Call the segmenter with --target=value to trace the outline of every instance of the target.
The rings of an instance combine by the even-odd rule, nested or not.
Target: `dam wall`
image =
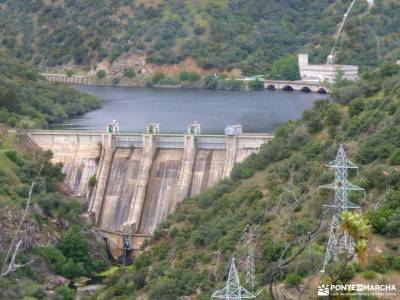
[[[167,217],[185,197],[194,196],[228,176],[235,164],[241,162],[251,154],[257,152],[263,144],[273,138],[271,134],[204,135],[198,134],[161,134],[157,133],[135,134],[96,132],[54,131],[28,131],[28,135],[41,149],[53,151],[53,162],[63,164],[63,171],[66,175],[65,181],[73,195],[84,197],[86,215],[108,240],[113,242],[113,248],[121,249],[122,245],[129,244],[132,249],[139,246],[145,237],[151,236],[159,223]]]

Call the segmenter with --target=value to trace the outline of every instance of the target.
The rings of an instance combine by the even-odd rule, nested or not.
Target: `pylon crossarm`
[[[365,189],[356,185],[353,184],[346,180],[344,180],[342,184],[332,183],[319,186],[317,187],[320,188],[337,190],[343,190],[360,191],[364,191]]]
[[[353,184],[348,181],[346,181],[346,188],[347,190],[360,191],[365,191],[365,189],[356,185]]]
[[[348,201],[344,204],[344,208],[349,209],[358,209],[361,207],[349,201]]]
[[[357,166],[352,162],[349,160],[346,159],[342,161],[338,160],[335,160],[330,162],[326,164],[326,167],[335,168],[355,169],[358,169],[358,166]]]
[[[229,290],[227,294],[226,288],[224,288],[213,293],[212,298],[221,299],[239,299],[240,296],[240,299],[253,299],[257,296],[254,294],[242,287],[241,289],[241,293],[230,293]]]

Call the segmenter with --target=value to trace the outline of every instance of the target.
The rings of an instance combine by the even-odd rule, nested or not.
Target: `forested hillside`
[[[59,164],[55,165],[50,163],[51,153],[40,151],[26,136],[9,131],[4,125],[0,125],[0,299],[53,299],[74,300],[74,290],[67,286],[78,286],[100,271],[108,267],[109,263],[105,243],[86,225],[80,217],[83,205],[79,200],[69,196],[66,187],[62,184],[65,176],[61,171],[63,167]]]
[[[47,128],[50,123],[60,123],[75,115],[79,115],[101,106],[101,102],[93,96],[79,92],[73,88],[64,84],[55,84],[47,82],[38,72],[36,68],[28,64],[23,63],[13,58],[0,49],[0,123],[5,123],[11,126],[15,126],[19,128]]]
[[[335,104],[322,100],[315,103],[315,108],[304,112],[301,120],[288,122],[275,132],[275,139],[263,147],[260,153],[252,156],[233,170],[231,180],[227,180],[195,197],[185,200],[173,215],[160,226],[148,251],[138,257],[133,265],[119,270],[105,280],[106,286],[100,294],[92,299],[143,299],[138,296],[146,294],[150,300],[175,300],[182,296],[191,296],[190,299],[210,299],[211,294],[221,283],[230,256],[234,251],[246,223],[256,228],[256,264],[257,290],[275,282],[275,296],[292,295],[295,300],[300,290],[305,299],[314,299],[319,283],[368,282],[384,282],[399,285],[400,259],[399,253],[400,221],[400,67],[388,62],[378,70],[365,73],[362,80],[350,85],[340,82],[334,94]],[[344,145],[349,158],[361,167],[359,174],[352,172],[349,180],[366,189],[366,196],[361,192],[351,192],[349,200],[361,207],[362,216],[342,214],[341,229],[357,234],[356,259],[329,265],[325,273],[320,273],[327,242],[329,221],[331,217],[324,206],[332,201],[333,193],[327,190],[319,190],[318,186],[332,182],[334,178],[333,170],[323,167],[325,163],[334,159],[340,144]],[[269,299],[267,287],[258,299]]]
[[[17,57],[45,68],[71,63],[91,67],[102,61],[112,62],[125,53],[132,51],[144,53],[146,61],[157,65],[175,64],[191,56],[203,68],[219,67],[224,69],[239,68],[247,74],[266,74],[276,59],[302,51],[308,51],[314,61],[324,62],[332,46],[336,29],[351,1],[317,0],[298,1],[256,0],[220,0],[216,1],[200,0],[126,0],[122,1],[106,0],[63,0],[45,1],[1,0],[0,5],[0,36],[2,44],[13,52]],[[400,55],[391,51],[399,46],[400,4],[399,0],[375,0],[375,7],[369,11],[366,0],[359,0],[346,26],[342,41],[339,46],[338,62],[365,65],[377,65],[378,59],[388,56]]]

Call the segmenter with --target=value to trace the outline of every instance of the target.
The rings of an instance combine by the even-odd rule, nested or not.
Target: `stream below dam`
[[[263,90],[259,91],[230,91],[174,88],[144,88],[101,86],[75,86],[78,90],[96,95],[104,104],[102,108],[72,119],[61,125],[56,125],[51,128],[56,129],[89,130],[104,131],[107,123],[115,119],[120,124],[120,132],[143,132],[149,123],[160,123],[161,133],[184,133],[188,124],[196,121],[200,123],[204,134],[222,134],[226,126],[232,124],[243,124],[243,132],[254,133],[261,133],[272,132],[281,124],[291,119],[298,119],[304,110],[312,107],[315,100],[329,97],[329,95],[311,93],[276,91]]]

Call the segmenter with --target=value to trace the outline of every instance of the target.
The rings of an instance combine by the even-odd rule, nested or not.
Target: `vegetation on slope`
[[[400,162],[399,158],[400,140],[400,66],[391,63],[384,65],[378,70],[365,73],[359,82],[338,88],[335,93],[336,102],[316,101],[314,109],[305,111],[300,120],[288,122],[276,131],[274,140],[263,147],[261,151],[234,168],[231,180],[227,180],[195,197],[185,200],[179,207],[158,229],[148,251],[138,257],[132,267],[122,269],[109,276],[104,289],[95,299],[134,299],[144,293],[151,300],[173,300],[185,295],[194,299],[210,299],[211,294],[223,280],[222,274],[246,224],[257,225],[256,268],[258,288],[262,288],[273,281],[285,283],[276,285],[279,293],[290,293],[290,288],[302,285],[302,295],[314,298],[317,287],[312,279],[321,276],[321,281],[338,283],[351,281],[355,276],[360,280],[375,279],[396,284],[400,265],[398,241],[400,236]],[[324,169],[323,165],[335,157],[340,143],[344,144],[349,158],[360,166],[359,174],[350,173],[352,182],[366,189],[366,198],[361,192],[351,192],[349,200],[361,206],[364,215],[370,223],[373,234],[369,245],[364,248],[368,233],[363,220],[351,214],[344,215],[342,228],[354,232],[359,240],[359,261],[331,264],[324,275],[319,275],[326,247],[328,228],[323,226],[319,235],[296,257],[296,252],[303,249],[304,243],[319,224],[328,225],[330,217],[325,214],[324,204],[328,204],[333,196],[331,191],[317,189],[319,185],[330,183],[335,178],[332,170]],[[293,261],[284,268],[279,268],[279,263],[293,257]],[[266,291],[258,299],[269,299]]]
[[[79,65],[93,65],[106,59],[112,62],[122,54],[132,50],[145,52],[148,63],[163,64],[175,64],[187,57],[193,57],[201,67],[241,68],[246,74],[266,74],[274,60],[304,50],[319,62],[325,61],[332,45],[336,29],[351,1],[312,0],[308,1],[274,0],[222,0],[218,1],[164,0],[147,1],[143,0],[87,0],[45,1],[1,0],[0,5],[0,35],[2,43],[19,58],[44,66],[52,67],[72,62]],[[400,3],[396,0],[375,0],[376,6],[369,12],[366,1],[358,1],[345,29],[338,57],[338,62],[364,65],[377,65],[378,59],[400,53],[392,51],[398,46]]]
[[[81,114],[93,109],[100,107],[101,103],[98,99],[91,95],[80,93],[73,88],[64,84],[50,83],[40,76],[36,68],[22,63],[13,58],[0,49],[0,123],[6,123],[11,126],[15,126],[21,128],[46,128],[49,124],[62,122],[73,116]]]
[[[81,222],[82,204],[77,200],[60,191],[64,177],[61,171],[61,165],[54,165],[50,163],[51,153],[37,151],[27,137],[8,132],[7,128],[1,126],[0,134],[0,299],[47,299],[45,285],[49,291],[57,288],[58,299],[73,299],[74,291],[65,286],[68,280],[53,275],[61,275],[71,280],[75,280],[80,276],[92,277],[97,271],[103,271],[108,265],[108,259],[105,244],[97,239],[95,234]],[[27,264],[13,272],[5,275],[3,265],[9,266],[10,259],[5,261],[6,254],[15,235],[22,245],[16,256],[16,264]],[[22,225],[21,231],[16,233],[18,224],[25,208],[32,180],[36,182],[28,215]],[[42,165],[43,167],[41,174],[37,174]]]

